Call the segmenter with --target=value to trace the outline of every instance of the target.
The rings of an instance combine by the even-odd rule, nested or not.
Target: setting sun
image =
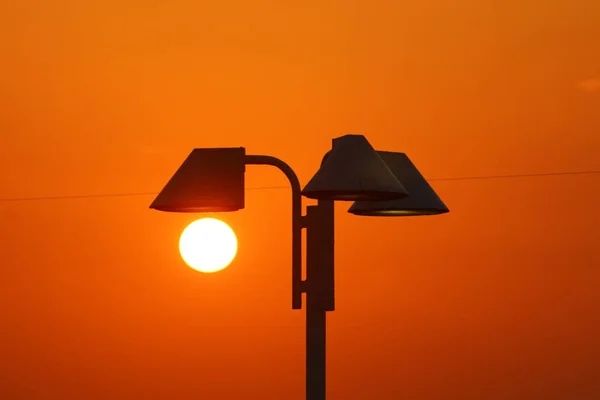
[[[193,222],[186,227],[181,235],[179,243],[179,248],[181,256],[188,266],[198,271],[208,273],[215,272],[223,269],[229,265],[233,260],[237,252],[237,239],[233,230],[224,222],[220,220],[212,218],[203,218]]]

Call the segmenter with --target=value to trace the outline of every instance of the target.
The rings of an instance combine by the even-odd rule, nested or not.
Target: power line
[[[57,200],[76,199],[110,198],[123,197],[145,196],[156,195],[159,193],[157,192],[131,192],[129,193],[110,193],[100,194],[78,195],[53,196],[37,197],[4,198],[0,198],[0,202],[8,202],[31,201]],[[289,186],[266,186],[264,187],[255,187],[245,188],[249,191],[256,190],[262,190],[285,189]]]
[[[450,181],[473,180],[505,179],[510,178],[524,178],[539,177],[562,176],[583,175],[600,174],[600,170],[590,170],[588,171],[562,172],[548,173],[510,174],[512,175],[497,175],[477,176],[461,177],[439,178],[428,179],[428,181]],[[78,195],[53,196],[35,197],[5,198],[0,198],[0,202],[40,201],[53,200],[80,199],[107,198],[127,197],[156,195],[158,192],[132,192],[128,193],[110,193],[100,194]],[[286,186],[264,186],[262,187],[255,187],[245,188],[249,191],[256,190],[265,190],[286,189],[290,187]]]
[[[8,202],[31,201],[60,200],[71,199],[83,199],[119,197],[125,197],[142,196],[155,195],[158,193],[150,192],[139,192],[135,193],[113,193],[101,194],[79,195],[52,196],[40,197],[32,197],[10,198],[4,198],[0,199],[0,202]]]
[[[447,181],[470,180],[495,179],[516,178],[534,177],[557,176],[582,175],[591,174],[600,174],[600,170],[591,170],[589,171],[561,172],[549,173],[539,173],[523,174],[501,175],[478,176],[466,177],[440,178],[429,179],[428,181]]]

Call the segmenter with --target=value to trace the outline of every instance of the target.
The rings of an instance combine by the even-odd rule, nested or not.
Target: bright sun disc
[[[221,270],[228,266],[236,256],[237,250],[237,239],[235,233],[225,222],[212,218],[203,218],[193,222],[186,227],[182,233],[179,242],[179,248],[181,256],[187,265],[198,271],[207,273],[214,272]]]

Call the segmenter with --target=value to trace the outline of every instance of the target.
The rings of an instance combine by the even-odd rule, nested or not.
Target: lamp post
[[[306,293],[306,400],[326,400],[326,313],[335,310],[334,286],[334,201],[354,201],[349,212],[358,215],[425,215],[449,212],[446,207],[406,156],[401,153],[377,152],[362,135],[346,135],[332,140],[332,149],[326,154],[318,171],[302,190],[296,175],[289,165],[275,157],[263,155],[246,155],[244,148],[222,148],[194,149],[151,204],[150,208],[170,212],[230,212],[244,208],[244,178],[246,165],[269,165],[280,169],[289,180],[292,191],[292,309],[302,309],[302,293]],[[302,280],[302,229],[306,229],[306,279]],[[302,196],[318,200],[317,205],[307,207],[306,215],[302,215]],[[411,190],[415,190],[418,195],[411,203]],[[410,213],[403,211],[408,203]]]

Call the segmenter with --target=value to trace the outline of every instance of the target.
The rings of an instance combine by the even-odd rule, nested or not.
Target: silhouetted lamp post
[[[245,165],[270,165],[278,168],[286,175],[292,187],[292,309],[302,309],[302,293],[306,293],[306,400],[326,400],[326,312],[335,310],[334,291],[334,201],[354,201],[349,213],[368,216],[427,215],[445,213],[448,209],[410,161],[404,154],[375,151],[363,135],[346,135],[332,140],[332,148],[325,156],[319,169],[302,191],[296,174],[286,163],[274,157],[261,155],[247,155],[244,148],[216,148],[194,149],[149,207],[170,212],[224,212],[244,209]],[[307,229],[306,242],[306,279],[302,280],[302,229]],[[318,200],[318,205],[307,207],[306,215],[302,214],[301,196]]]

